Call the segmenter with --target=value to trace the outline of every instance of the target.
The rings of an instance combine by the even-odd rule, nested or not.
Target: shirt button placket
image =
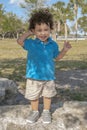
[[[43,42],[41,42],[42,45],[45,50],[45,46]]]

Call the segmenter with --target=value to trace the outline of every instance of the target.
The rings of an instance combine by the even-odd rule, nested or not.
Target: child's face
[[[51,31],[49,26],[47,24],[43,23],[40,24],[42,25],[36,24],[34,31],[33,29],[33,31],[37,38],[44,42],[47,42],[47,38],[48,39],[50,35],[50,31]]]

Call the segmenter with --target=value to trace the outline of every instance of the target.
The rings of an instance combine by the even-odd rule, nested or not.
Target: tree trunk
[[[19,33],[17,31],[17,40],[19,37]]]
[[[60,21],[58,21],[58,34],[60,31]]]
[[[56,36],[57,27],[56,26],[56,21],[54,24],[54,30],[52,32],[52,39],[56,41],[57,41]]]
[[[64,24],[65,28],[65,39],[67,42],[67,27],[66,20]]]
[[[56,40],[56,32],[54,30],[52,33],[52,38],[55,42]]]
[[[78,6],[75,2],[74,4],[74,10],[75,20],[75,24],[76,36],[76,41],[78,40],[77,37],[77,33],[78,27],[77,18],[78,10]]]
[[[2,39],[5,39],[5,33],[2,34]]]

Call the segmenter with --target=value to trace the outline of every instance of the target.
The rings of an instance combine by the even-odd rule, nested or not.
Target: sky
[[[7,12],[11,12],[15,14],[24,21],[27,21],[25,20],[30,18],[27,17],[27,15],[26,11],[22,8],[21,9],[20,4],[24,4],[24,0],[0,0],[0,4],[3,4],[5,12],[6,11]],[[70,1],[68,0],[46,0],[50,2],[47,3],[47,5],[53,5],[51,4],[55,3],[59,1],[67,3]],[[72,26],[74,24],[74,20],[73,22],[67,20],[67,24],[70,26]],[[78,17],[81,15],[79,10],[78,15]]]
[[[6,12],[10,12],[15,13],[18,17],[23,19],[24,20],[25,20],[27,16],[25,11],[23,11],[25,10],[20,7],[20,3],[24,4],[24,0],[0,0],[0,4],[3,4],[4,8]],[[48,0],[50,1],[46,4],[49,5],[50,5],[59,1],[60,1],[60,0]],[[66,3],[67,2],[70,0],[61,0],[62,1]]]

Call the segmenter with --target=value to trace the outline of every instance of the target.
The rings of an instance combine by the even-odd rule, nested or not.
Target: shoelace
[[[37,112],[32,112],[31,111],[30,116],[32,115],[32,117],[34,117],[39,113]]]
[[[44,117],[46,117],[46,118],[50,116],[51,118],[50,112],[43,112]]]

